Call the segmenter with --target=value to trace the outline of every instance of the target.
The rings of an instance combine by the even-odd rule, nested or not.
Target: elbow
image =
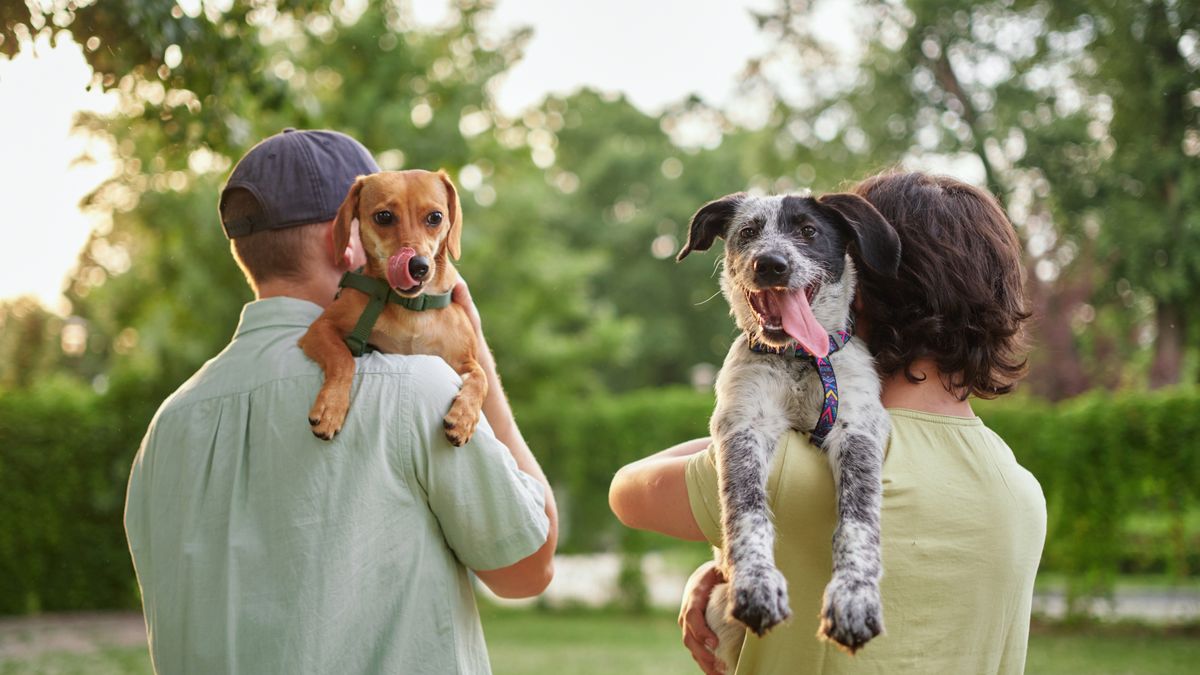
[[[635,481],[629,474],[626,466],[617,472],[611,483],[608,497],[610,510],[624,526],[641,530],[641,523],[638,517],[640,510],[637,506],[639,501],[635,487]]]
[[[507,584],[489,584],[489,587],[496,596],[506,599],[522,599],[535,597],[542,594],[549,587],[554,575],[554,569],[553,558],[543,564],[528,570],[519,579]]]

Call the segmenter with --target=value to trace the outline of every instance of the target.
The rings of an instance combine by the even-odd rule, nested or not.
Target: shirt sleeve
[[[545,543],[550,529],[545,511],[545,488],[541,483],[518,468],[510,452],[495,436],[486,418],[482,418],[470,441],[459,448],[452,446],[445,437],[442,421],[460,387],[461,378],[440,359],[430,359],[415,369],[416,387],[412,409],[414,424],[413,453],[415,473],[448,544],[462,563],[472,570],[490,570],[509,566],[534,553]]]
[[[686,465],[685,478],[689,501],[694,518],[710,544],[718,548],[722,546],[721,515],[715,449],[715,444],[710,444],[708,448],[690,457]]]

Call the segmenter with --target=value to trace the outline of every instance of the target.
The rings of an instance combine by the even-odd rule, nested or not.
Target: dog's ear
[[[731,194],[706,204],[698,210],[691,220],[687,242],[677,256],[677,261],[682,261],[691,251],[704,251],[709,249],[717,237],[723,235],[736,211],[747,195],[743,192]]]
[[[835,193],[824,195],[816,200],[819,206],[853,239],[860,261],[874,271],[891,278],[897,277],[899,268],[901,245],[898,235],[893,227],[878,210],[863,198],[853,193]]]
[[[339,266],[343,264],[346,247],[348,246],[352,230],[352,222],[357,215],[361,191],[367,176],[359,176],[352,185],[346,197],[340,206],[335,217],[332,239],[333,239],[332,250],[334,264]]]
[[[448,212],[446,216],[449,223],[449,229],[446,239],[447,249],[452,259],[459,260],[461,251],[462,214],[457,190],[449,176],[444,170],[438,170],[437,175],[444,185],[447,194]]]

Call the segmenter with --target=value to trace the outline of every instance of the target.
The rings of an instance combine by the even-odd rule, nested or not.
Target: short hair
[[[913,172],[874,175],[858,184],[854,191],[871,203],[895,228],[901,240],[901,257],[898,278],[892,279],[861,269],[860,281],[869,327],[868,343],[881,373],[888,376],[902,370],[911,382],[921,381],[910,368],[917,359],[931,358],[950,379],[946,387],[965,400],[969,394],[988,399],[1010,392],[1027,369],[1024,323],[1031,317],[1024,292],[1020,243],[1002,207],[991,193],[949,177]]]
[[[235,259],[245,275],[248,282],[256,291],[263,282],[275,279],[299,280],[308,276],[311,256],[323,254],[313,249],[320,245],[319,232],[322,223],[314,223],[283,228],[263,230],[232,238],[230,246]],[[229,190],[223,200],[221,214],[224,221],[257,214],[261,211],[260,204],[250,191],[243,189]]]

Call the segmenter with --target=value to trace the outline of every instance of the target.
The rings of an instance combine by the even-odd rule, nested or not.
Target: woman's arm
[[[691,541],[704,541],[705,537],[692,513],[685,479],[687,462],[694,455],[705,450],[710,444],[710,438],[701,438],[685,442],[622,467],[615,475],[610,487],[609,500],[611,510],[625,526],[637,529],[648,530]]]

